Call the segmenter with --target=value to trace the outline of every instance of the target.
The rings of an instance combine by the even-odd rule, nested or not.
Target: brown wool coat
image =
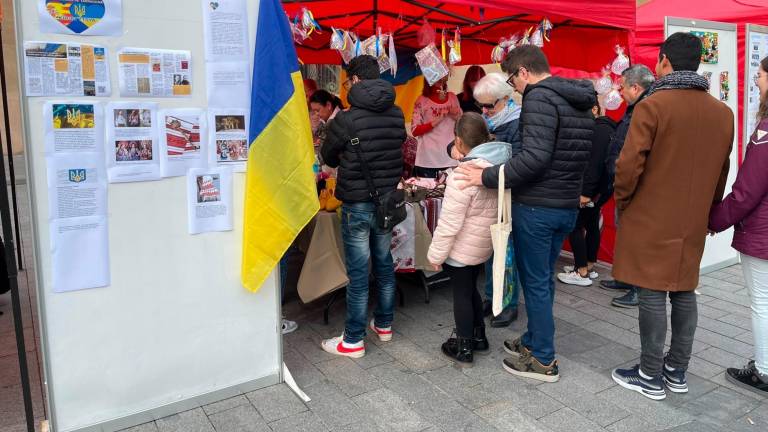
[[[613,275],[616,280],[657,291],[693,291],[698,284],[700,262],[704,251],[710,209],[713,203],[722,200],[729,167],[729,157],[734,137],[734,118],[731,109],[708,93],[698,90],[660,90],[638,104],[635,108],[627,138],[617,163],[615,186],[615,197],[620,216],[616,242]]]

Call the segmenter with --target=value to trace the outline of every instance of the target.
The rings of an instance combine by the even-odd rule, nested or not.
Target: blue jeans
[[[371,260],[373,272],[377,282],[378,301],[374,312],[375,326],[382,328],[390,327],[393,319],[395,294],[395,277],[393,259],[390,251],[392,234],[391,230],[385,231],[376,226],[375,207],[373,203],[343,203],[342,208],[342,232],[348,277],[350,281],[346,291],[347,311],[344,341],[348,343],[357,343],[366,336],[369,286],[369,259]]]
[[[527,331],[522,337],[522,343],[531,350],[534,357],[544,365],[548,365],[555,359],[554,340],[554,325],[553,308],[555,291],[554,268],[564,241],[574,227],[578,213],[578,209],[563,209],[528,206],[516,203],[512,207],[513,236],[516,249],[516,260],[525,298],[525,305],[528,318]]]
[[[494,255],[492,254],[488,261],[484,264],[485,274],[485,292],[486,300],[492,301],[493,295],[493,270],[492,268]],[[520,288],[519,283],[519,274],[516,281],[516,288],[513,293],[511,301],[504,310],[505,311],[509,309],[517,309],[519,302]],[[513,237],[510,237],[510,242],[513,242]],[[515,255],[517,255],[516,251]]]

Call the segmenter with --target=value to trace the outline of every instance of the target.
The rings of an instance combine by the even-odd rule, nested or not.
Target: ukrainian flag
[[[249,290],[256,293],[279,260],[301,230],[319,210],[319,206],[313,172],[314,154],[308,110],[296,53],[287,17],[279,0],[260,0],[251,97],[250,143],[246,185],[242,268],[241,273],[242,284]]]

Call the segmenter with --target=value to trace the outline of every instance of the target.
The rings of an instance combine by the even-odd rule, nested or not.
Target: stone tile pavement
[[[501,369],[503,340],[521,334],[527,318],[522,308],[520,320],[507,329],[488,329],[493,352],[477,358],[472,368],[459,368],[440,356],[439,346],[453,329],[451,293],[447,287],[436,287],[430,304],[425,304],[420,290],[406,280],[399,280],[406,292],[406,306],[397,309],[393,342],[382,343],[370,336],[367,340],[368,354],[362,359],[335,358],[319,349],[320,339],[341,333],[344,316],[343,301],[334,306],[328,327],[322,323],[321,305],[286,305],[285,315],[300,322],[299,330],[285,337],[284,360],[298,383],[313,400],[303,404],[284,384],[267,388],[130,429],[134,432],[199,431],[386,431],[409,432],[461,431],[615,431],[768,431],[768,398],[735,387],[724,379],[724,367],[741,366],[752,354],[749,301],[738,265],[702,277],[699,290],[700,318],[689,376],[691,391],[688,395],[669,394],[665,401],[655,402],[616,386],[610,377],[612,367],[637,364],[639,357],[637,311],[611,308],[611,294],[598,288],[596,283],[589,289],[558,284],[555,308],[557,334],[556,343],[562,378],[554,385],[513,377]],[[601,276],[608,276],[609,271],[601,268]]]

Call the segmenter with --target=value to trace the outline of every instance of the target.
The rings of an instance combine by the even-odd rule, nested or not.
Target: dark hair
[[[602,108],[600,104],[599,97],[596,91],[595,94],[595,105],[598,109],[598,113],[596,117],[600,116],[601,111],[602,113]]]
[[[321,89],[313,93],[309,100],[310,103],[316,103],[324,106],[329,103],[331,104],[334,109],[336,108],[343,109],[344,107],[341,100],[336,96],[325,90]]]
[[[380,79],[380,68],[377,59],[370,55],[361,55],[351,60],[346,69],[347,74],[349,78],[356,76],[362,80]]]
[[[513,49],[505,56],[501,66],[503,71],[509,74],[516,73],[522,66],[531,73],[537,75],[550,73],[550,67],[545,54],[540,48],[534,45],[524,45]]]
[[[660,62],[665,56],[669,61],[674,71],[697,71],[700,65],[702,49],[702,43],[700,39],[692,34],[688,33],[679,32],[673,34],[666,39],[660,48],[659,57]]]
[[[473,65],[466,71],[463,83],[463,88],[462,99],[466,102],[470,102],[473,98],[473,90],[469,85],[471,81],[477,82],[486,75],[485,71],[482,67],[477,65]]]
[[[472,148],[484,143],[491,141],[491,136],[484,118],[480,114],[473,112],[465,112],[456,123],[455,130],[455,135],[459,137],[467,147]]]
[[[764,119],[768,118],[768,92],[760,94],[760,103],[757,115],[758,123]],[[764,73],[768,73],[768,57],[766,57],[761,60],[760,64],[760,68]]]

